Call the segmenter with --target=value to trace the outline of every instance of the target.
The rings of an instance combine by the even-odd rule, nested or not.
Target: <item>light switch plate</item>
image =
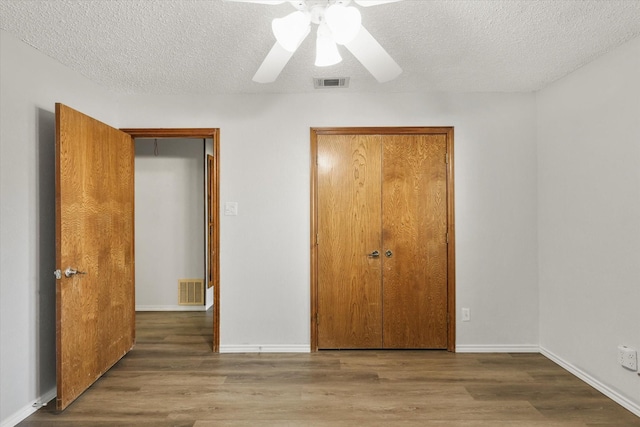
[[[224,215],[229,216],[237,216],[238,214],[238,203],[236,202],[225,202]]]

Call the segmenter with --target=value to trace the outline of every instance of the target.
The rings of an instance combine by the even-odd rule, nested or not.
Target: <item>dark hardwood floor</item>
[[[291,426],[546,426],[640,426],[640,419],[540,354],[454,354],[438,351],[334,351],[309,354],[212,354],[211,349],[211,316],[200,313],[163,313],[137,313],[137,343],[133,351],[122,360],[63,413],[57,414],[45,407],[22,422],[19,426],[190,426],[194,427],[268,425]]]

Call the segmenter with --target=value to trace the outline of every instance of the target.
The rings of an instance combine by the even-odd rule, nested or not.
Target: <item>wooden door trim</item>
[[[120,130],[131,135],[134,138],[196,138],[200,139],[205,138],[210,138],[216,141],[219,135],[219,128],[122,128]]]
[[[310,128],[310,169],[311,173],[310,186],[310,324],[310,348],[312,352],[318,351],[318,318],[317,299],[318,285],[317,281],[318,255],[317,244],[318,222],[317,214],[318,202],[317,198],[318,174],[317,135],[370,135],[445,134],[447,138],[447,228],[449,241],[447,249],[447,268],[448,272],[447,283],[448,336],[447,351],[455,352],[456,327],[455,244],[454,161],[454,127],[352,127],[346,128],[336,127]]]
[[[446,128],[447,140],[447,198],[448,216],[447,220],[448,244],[448,272],[447,276],[448,298],[448,341],[447,350],[454,353],[456,349],[456,290],[455,247],[455,206],[454,163],[454,127]]]
[[[313,353],[318,351],[318,322],[317,297],[318,285],[317,281],[318,251],[317,244],[318,222],[318,202],[317,198],[318,176],[317,135],[321,133],[316,128],[311,128],[310,133],[310,143],[311,147],[310,166],[311,174],[310,187],[310,211],[311,215],[310,220],[310,298],[310,339],[311,337],[310,349]]]
[[[215,193],[214,189],[216,180],[215,179],[216,174],[215,167],[215,156],[210,154],[205,154],[207,171],[205,180],[207,188],[206,217],[207,248],[206,259],[207,288],[216,287],[215,277],[217,273],[215,271],[218,267],[215,261],[215,257],[212,257],[215,253],[213,240],[216,239],[215,227],[214,223],[218,215],[214,215]]]
[[[218,128],[125,128],[119,129],[135,138],[185,138],[212,139],[213,143],[214,153],[215,186],[211,189],[212,203],[215,213],[213,220],[214,232],[214,237],[211,243],[215,261],[217,266],[213,271],[214,294],[213,321],[213,351],[218,353],[220,346],[220,285],[219,258],[220,238],[219,212],[220,162],[220,143],[219,138],[220,132]]]
[[[422,134],[447,134],[448,137],[452,135],[453,127],[355,127],[353,128],[349,127],[345,128],[335,127],[324,127],[322,128],[311,128],[312,136],[315,132],[316,135],[399,135]]]

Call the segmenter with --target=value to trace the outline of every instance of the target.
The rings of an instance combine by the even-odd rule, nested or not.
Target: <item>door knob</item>
[[[385,255],[387,258],[391,258],[393,256],[393,252],[391,250],[387,250],[385,253]]]
[[[367,256],[370,258],[378,258],[380,256],[380,252],[377,250],[374,251]]]
[[[68,267],[65,271],[64,273],[66,277],[70,277],[77,274],[86,274],[85,272],[81,271],[79,271],[70,267]]]

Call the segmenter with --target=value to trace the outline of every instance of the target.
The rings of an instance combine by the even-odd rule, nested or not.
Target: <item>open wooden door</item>
[[[134,268],[134,144],[131,136],[61,104],[56,104],[56,259],[57,271],[56,292],[57,410],[63,410],[127,353],[133,347],[135,338]]]

